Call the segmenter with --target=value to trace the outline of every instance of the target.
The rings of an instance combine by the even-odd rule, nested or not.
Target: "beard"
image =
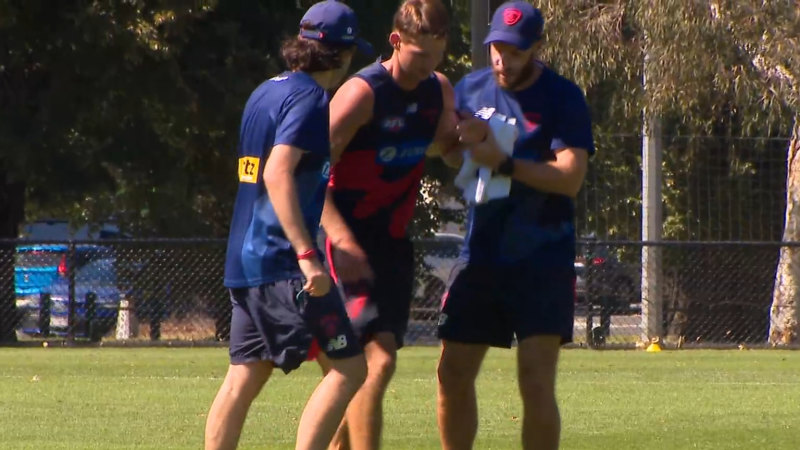
[[[503,74],[497,70],[493,69],[496,81],[501,88],[512,91],[518,90],[520,88],[530,81],[534,74],[535,70],[534,60],[532,57],[531,60],[527,63],[515,74]]]

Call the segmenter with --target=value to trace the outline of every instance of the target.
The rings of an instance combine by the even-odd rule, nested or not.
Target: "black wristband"
[[[510,156],[506,156],[506,159],[497,167],[496,172],[501,175],[506,176],[512,176],[514,169],[514,159]]]

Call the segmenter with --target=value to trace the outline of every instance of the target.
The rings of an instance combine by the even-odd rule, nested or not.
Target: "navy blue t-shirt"
[[[313,239],[318,230],[328,176],[330,151],[328,95],[309,75],[302,72],[287,72],[263,82],[251,95],[245,106],[240,129],[240,140],[238,150],[238,171],[239,187],[235,203],[227,250],[224,283],[227,288],[252,287],[271,282],[299,277],[301,273],[298,266],[295,252],[284,233],[268,196],[263,180],[264,167],[272,147],[282,144],[301,148],[304,153],[294,173],[296,187],[305,225]]]
[[[462,256],[473,263],[512,263],[523,260],[540,263],[544,266],[573,267],[575,250],[574,201],[567,196],[539,191],[514,179],[509,197],[490,201],[470,208],[467,224],[467,237]],[[501,89],[497,84],[490,67],[469,74],[455,86],[457,109],[475,112],[492,108],[496,112],[516,119],[519,135],[514,147],[513,158],[540,161],[555,160],[555,151],[567,147],[586,149],[590,155],[595,152],[588,109],[583,93],[576,85],[545,66],[541,75],[533,85],[521,91],[514,92]]]

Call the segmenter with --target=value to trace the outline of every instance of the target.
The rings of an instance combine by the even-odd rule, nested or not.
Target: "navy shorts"
[[[389,332],[393,334],[398,349],[402,347],[408,324],[414,278],[414,259],[413,244],[406,238],[394,238],[376,233],[371,236],[359,236],[358,241],[367,256],[375,278],[371,284],[341,285],[348,314],[363,344],[380,332]],[[326,238],[326,251],[332,274],[335,278],[335,270],[330,255],[331,247],[330,240]]]
[[[534,335],[559,335],[563,344],[572,341],[574,316],[574,288],[575,276],[574,267],[554,268],[542,268],[541,264],[520,263],[506,266],[470,264],[461,262],[454,267],[450,277],[448,289],[443,299],[438,328],[439,339],[465,343],[484,344],[492,346],[510,348],[515,336],[518,341]]]
[[[306,359],[312,339],[316,339],[327,356],[332,359],[342,359],[360,354],[362,349],[351,325],[338,292],[335,287],[324,297],[312,297],[303,292],[301,280],[283,280],[255,287],[230,289],[231,299],[233,305],[230,341],[230,358],[232,365],[265,360],[271,361],[286,373],[297,368]]]

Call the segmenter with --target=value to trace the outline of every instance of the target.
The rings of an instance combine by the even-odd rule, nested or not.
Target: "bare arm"
[[[540,163],[518,159],[514,159],[514,170],[512,178],[541,191],[559,194],[574,198],[579,192],[588,168],[588,153],[586,149],[566,147],[556,151],[556,160]]]
[[[315,248],[308,231],[305,227],[294,178],[294,171],[302,156],[303,150],[292,146],[280,144],[272,148],[264,168],[263,179],[271,202],[284,233],[297,254],[301,254]],[[300,267],[307,280],[307,284],[303,287],[313,296],[325,295],[329,291],[330,281],[326,283],[327,275],[322,267],[318,257],[299,261]]]
[[[343,151],[355,135],[357,131],[371,119],[374,102],[374,98],[371,88],[364,80],[354,77],[347,81],[336,93],[330,103],[331,166],[333,167],[339,160]],[[354,240],[353,236],[333,201],[332,192],[328,189],[326,195],[321,221],[326,233],[333,243],[337,245],[346,240]]]
[[[297,253],[302,253],[314,248],[308,232],[303,222],[303,218],[297,195],[294,177],[294,170],[302,155],[302,150],[288,145],[278,145],[272,148],[264,169],[263,177],[266,188],[277,217],[287,238]]]
[[[349,144],[359,129],[371,120],[374,106],[374,96],[372,90],[364,79],[353,77],[343,84],[337,91],[330,103],[330,130],[331,152],[331,165],[337,163],[343,151]]]
[[[330,103],[331,172],[334,173],[333,167],[339,160],[343,151],[349,144],[359,129],[371,120],[374,104],[374,96],[372,90],[364,80],[354,77],[347,81],[336,93]],[[368,265],[366,256],[334,203],[332,190],[327,189],[321,220],[322,226],[337,252],[334,256],[334,262],[337,274],[342,281],[354,281],[360,279],[371,279],[373,275]]]
[[[555,161],[537,162],[518,159],[514,159],[514,170],[512,174],[512,178],[538,190],[564,195],[570,197],[575,197],[580,189],[588,168],[588,150],[581,148],[564,147],[555,151]],[[490,131],[485,141],[471,145],[470,150],[473,160],[477,163],[495,169],[505,160],[506,156],[497,146],[495,139]]]
[[[435,72],[441,86],[443,101],[443,108],[439,120],[433,141],[426,151],[426,155],[430,157],[437,156],[441,157],[446,164],[452,167],[459,167],[463,158],[458,150],[458,134],[456,127],[459,121],[459,117],[455,108],[455,95],[453,87],[449,81],[442,73]]]

